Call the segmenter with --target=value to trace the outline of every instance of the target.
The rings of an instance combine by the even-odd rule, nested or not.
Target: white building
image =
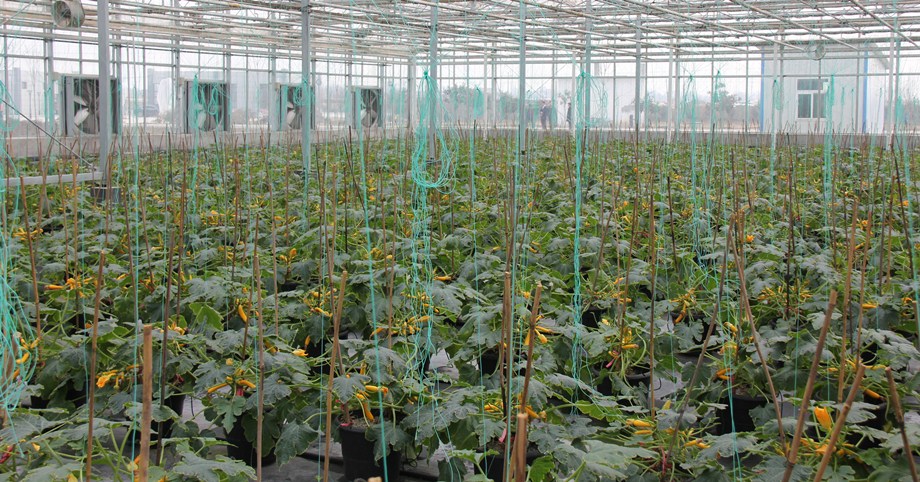
[[[854,53],[834,46],[820,44],[807,47],[806,51],[797,56],[791,56],[788,49],[775,55],[773,49],[762,52],[761,131],[769,132],[825,133],[830,126],[835,133],[876,133],[884,131],[889,88],[889,64],[886,52],[870,45],[854,59]]]

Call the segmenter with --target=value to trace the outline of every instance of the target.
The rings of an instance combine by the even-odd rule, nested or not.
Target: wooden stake
[[[886,372],[889,388],[889,400],[892,404],[897,423],[899,427],[904,448],[904,454],[908,462],[913,482],[918,482],[920,479],[914,459],[912,448],[910,444],[905,430],[905,426],[902,409],[898,392],[891,368],[887,366]]]
[[[788,482],[791,476],[796,463],[806,416],[813,391],[816,378],[817,370],[820,364],[821,356],[825,343],[828,330],[837,299],[837,292],[835,289],[831,294],[825,314],[824,322],[820,332],[816,347],[814,356],[803,396],[794,434],[792,444],[787,453],[787,462],[782,482]],[[784,451],[787,447],[783,447]]]
[[[258,217],[255,224],[253,259],[253,276],[255,280],[255,292],[257,299],[257,310],[255,314],[257,326],[257,339],[258,351],[257,355],[258,371],[258,399],[256,437],[256,478],[258,482],[262,480],[263,436],[264,414],[264,379],[265,365],[264,354],[265,350],[264,339],[263,301],[261,290],[261,271],[258,254],[259,232],[259,222]]]
[[[153,382],[152,365],[153,360],[152,339],[152,325],[145,325],[143,328],[143,347],[142,358],[143,362],[142,381],[142,405],[141,428],[140,451],[137,471],[135,480],[139,482],[147,482],[148,478],[148,474],[150,451],[150,429],[152,421],[152,386]]]
[[[851,408],[857,393],[859,392],[861,383],[864,376],[865,366],[860,362],[857,369],[853,385],[841,410],[836,419],[830,438],[827,443],[827,447],[822,457],[814,478],[814,482],[820,482],[823,478],[823,476],[831,457],[834,453],[836,443],[843,426],[846,421],[847,415]]]
[[[86,478],[87,482],[91,481],[93,450],[93,424],[95,405],[96,365],[98,338],[98,324],[100,320],[101,308],[101,298],[102,278],[105,261],[105,253],[103,250],[99,256],[99,265],[95,287],[96,291],[94,303],[94,312],[91,339],[89,384],[88,385],[88,411],[87,434],[86,469]]]
[[[323,481],[328,482],[329,478],[329,470],[331,443],[333,388],[337,355],[339,350],[339,336],[340,320],[343,306],[345,283],[348,275],[347,271],[343,271],[341,277],[336,309],[333,318],[333,347],[330,355],[328,380],[326,398],[326,419],[325,442],[323,470]],[[351,424],[350,415],[346,408],[343,412],[346,426]]]
[[[20,186],[23,205],[25,230],[27,231],[26,237],[30,260],[30,264],[35,311],[36,339],[40,342],[42,338],[42,330],[39,292],[35,253],[32,238],[32,232],[30,228],[29,215],[29,210],[26,193],[24,178],[20,175]],[[41,200],[39,203],[39,220],[41,217]],[[41,342],[38,345],[38,354],[40,359]]]
[[[528,442],[527,439],[527,431],[528,415],[525,413],[517,413],[517,430],[515,440],[514,456],[515,464],[515,478],[516,482],[525,482],[527,473],[526,466],[526,455]]]
[[[536,319],[538,315],[540,302],[542,291],[542,284],[538,282],[533,299],[533,305],[531,314],[528,338],[530,341],[528,348],[528,354],[522,393],[521,394],[520,405],[519,412],[525,412],[526,410],[529,387],[529,382],[532,374],[533,356],[533,348],[535,344]]]

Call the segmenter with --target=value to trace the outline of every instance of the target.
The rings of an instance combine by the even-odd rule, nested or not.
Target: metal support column
[[[301,67],[302,77],[301,84],[304,91],[302,95],[305,102],[303,118],[301,122],[302,142],[302,161],[305,172],[305,191],[312,177],[310,173],[312,154],[312,137],[314,104],[315,98],[313,94],[314,83],[312,78],[313,62],[311,48],[311,7],[310,0],[302,0],[301,8],[302,12],[301,21]]]
[[[346,83],[344,108],[351,111],[346,113],[345,118],[350,120],[349,127],[356,127],[360,121],[358,117],[360,114],[358,101],[359,99],[353,87],[353,75],[352,50],[347,51],[346,58],[346,72],[345,85]]]
[[[438,47],[437,43],[438,27],[438,7],[439,1],[436,0],[431,8],[430,32],[429,47],[429,76],[431,80],[433,88],[440,90],[438,83]],[[436,147],[436,130],[438,123],[438,112],[436,99],[431,98],[430,92],[425,94],[428,101],[428,110],[427,114],[429,118],[428,135],[428,151],[429,159],[437,159]]]
[[[520,155],[518,162],[520,162],[526,150],[526,132],[527,122],[525,109],[527,92],[526,89],[526,9],[525,4],[522,0],[519,5],[520,17],[520,23],[519,27],[520,31],[519,62],[519,80],[518,121],[518,146]]]
[[[223,56],[223,75],[225,90],[223,93],[227,98],[228,112],[223,113],[224,119],[221,120],[226,123],[228,131],[233,130],[233,120],[230,114],[234,108],[230,101],[231,71],[231,55],[228,50]],[[248,70],[246,76],[246,83],[248,83]],[[248,84],[246,87],[248,96]]]
[[[639,18],[637,18],[636,23],[637,28],[636,30],[635,75],[635,90],[634,101],[635,105],[634,114],[634,125],[636,140],[638,140],[640,125],[640,119],[642,111],[641,94],[641,70],[642,66],[641,59],[641,46],[640,42],[641,38],[641,30],[640,26],[641,22]]]
[[[680,54],[675,51],[674,58],[675,87],[674,94],[674,103],[672,107],[674,114],[674,132],[673,141],[677,142],[680,136],[681,109],[682,95],[681,77]],[[679,40],[675,43],[679,44]]]
[[[483,117],[482,126],[488,126],[491,118],[490,109],[494,109],[494,107],[490,101],[488,85],[488,64],[486,52],[483,52],[483,74],[482,78],[483,82],[482,87],[484,107],[483,112]]]
[[[172,64],[171,68],[172,72],[173,92],[171,101],[171,105],[173,118],[173,131],[178,133],[182,131],[183,122],[182,117],[184,113],[180,112],[179,97],[185,94],[180,94],[183,87],[180,77],[181,73],[180,68],[180,55],[178,47],[172,49]]]
[[[386,86],[386,77],[385,73],[387,64],[381,62],[378,67],[378,80],[381,98],[380,101],[381,112],[378,113],[379,117],[378,125],[382,128],[384,133],[383,138],[386,138],[387,115],[388,111],[387,105],[389,101],[389,98]]]
[[[665,139],[671,139],[673,110],[673,105],[674,79],[675,75],[674,70],[674,57],[675,53],[673,49],[670,49],[668,55],[668,70],[667,93],[667,111],[666,126]],[[673,47],[673,40],[671,43]]]
[[[551,55],[552,62],[550,86],[551,93],[550,108],[551,106],[550,117],[550,127],[554,129],[557,127],[558,119],[558,105],[556,91],[556,50],[554,49]]]
[[[750,48],[746,49],[745,62],[745,89],[744,112],[743,126],[744,138],[744,142],[748,143],[749,104],[750,94],[749,90],[750,66]],[[748,38],[748,44],[750,44],[750,38]]]
[[[12,91],[13,87],[10,86],[10,82],[9,75],[10,71],[8,53],[8,42],[7,35],[3,34],[3,41],[2,49],[3,59],[3,83],[10,94],[9,102],[13,102],[12,95]],[[4,116],[4,126],[10,126],[10,113],[12,109],[5,107],[3,108]],[[23,105],[17,105],[16,108],[24,112]],[[3,142],[7,143],[7,136],[3,135]],[[6,152],[9,152],[11,146],[6,146]],[[1,102],[7,99],[0,99]]]
[[[112,96],[110,66],[108,0],[98,0],[97,5],[98,53],[99,75],[99,168],[103,176],[103,184],[108,186],[110,181],[108,172],[109,156],[109,146],[111,138],[112,108],[111,104]]]
[[[492,76],[492,86],[491,91],[493,111],[492,125],[493,129],[496,128],[500,117],[500,113],[498,101],[498,77],[497,70],[496,51],[493,44],[493,48],[491,52]]]
[[[45,83],[46,89],[44,102],[48,105],[54,105],[54,91],[53,87],[54,79],[54,67],[53,44],[50,38],[46,38],[43,42],[43,59],[45,71]],[[45,119],[45,122],[48,127],[48,131],[53,134],[57,126],[53,119]],[[44,111],[43,116],[51,114],[51,111]],[[50,33],[50,28],[45,30]]]
[[[415,57],[409,59],[408,68],[408,82],[406,92],[406,126],[407,132],[410,136],[413,129],[414,115],[415,109],[418,107],[413,103],[416,98],[417,86],[417,63]]]
[[[587,13],[585,21],[585,50],[583,67],[583,71],[586,75],[586,83],[584,86],[584,122],[586,128],[590,124],[591,112],[591,89],[590,80],[592,57],[592,32],[593,21],[592,23],[593,9],[592,0],[586,0],[586,9]]]

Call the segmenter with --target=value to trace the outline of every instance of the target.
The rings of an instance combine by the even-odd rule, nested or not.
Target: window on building
[[[819,119],[825,116],[824,104],[826,79],[799,79],[797,82],[797,89],[798,93],[797,100],[797,118],[802,119]]]

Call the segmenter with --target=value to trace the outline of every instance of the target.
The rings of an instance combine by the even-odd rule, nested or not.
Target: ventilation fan
[[[371,128],[380,127],[383,121],[382,112],[382,91],[378,88],[366,88],[360,87],[354,89],[353,102],[353,127],[357,127],[357,121],[364,128]]]
[[[826,54],[826,45],[822,42],[811,42],[806,48],[806,52],[810,59],[815,60],[819,60],[823,59]]]
[[[223,82],[194,81],[186,80],[183,84],[181,104],[183,108],[184,118],[184,129],[185,133],[196,132],[226,131],[229,126],[227,84]]]
[[[100,85],[98,77],[82,77],[64,76],[62,80],[63,89],[62,93],[64,120],[64,132],[66,136],[83,135],[95,135],[99,134],[101,112],[100,111]],[[120,105],[119,84],[117,79],[111,79],[111,100],[110,104],[112,132],[116,133],[120,131]]]
[[[79,0],[56,0],[52,2],[52,21],[57,28],[79,28],[83,24],[85,17],[85,12]]]
[[[274,129],[278,131],[301,130],[304,124],[304,115],[308,103],[304,96],[303,87],[299,84],[286,85],[282,84],[276,84],[275,89],[275,99],[272,118],[272,125]],[[313,128],[315,121],[315,111],[311,105],[311,128]]]

